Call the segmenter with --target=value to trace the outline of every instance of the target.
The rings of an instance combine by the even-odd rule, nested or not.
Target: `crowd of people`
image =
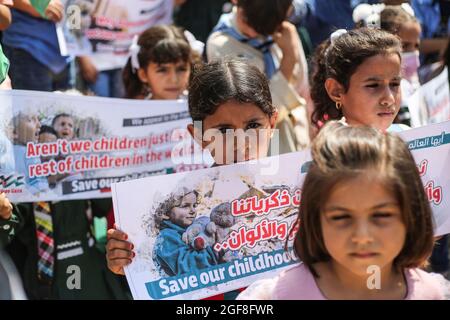
[[[125,56],[106,66],[101,55],[62,56],[58,40],[58,25],[66,15],[62,1],[2,0],[0,4],[0,28],[2,32],[0,56],[0,80],[2,90],[65,91],[71,89],[84,95],[141,100],[186,100],[192,121],[202,121],[204,131],[213,128],[224,133],[228,130],[266,130],[267,136],[259,140],[253,155],[239,149],[246,161],[275,154],[269,147],[272,132],[277,130],[279,137],[279,155],[311,148],[313,161],[304,182],[298,219],[300,226],[293,244],[295,252],[303,263],[281,273],[277,278],[258,281],[242,292],[231,292],[216,298],[265,299],[444,299],[450,267],[448,235],[434,238],[432,214],[415,162],[406,145],[395,133],[429,124],[427,109],[411,111],[408,107],[409,98],[424,84],[449,66],[450,2],[445,0],[365,0],[207,0],[173,0],[173,24],[155,24],[135,37]],[[24,203],[13,203],[2,193],[0,199],[0,249],[6,250],[18,269],[28,299],[131,299],[123,268],[132,262],[135,253],[126,233],[113,227],[108,229],[108,243],[98,243],[92,231],[93,217],[111,217],[112,203],[110,199],[101,199]],[[168,207],[161,224],[162,230],[170,236],[157,256],[159,263],[173,275],[199,264],[206,267],[216,262],[211,248],[192,254],[179,236],[193,221],[183,218],[188,209]],[[53,127],[36,125],[32,117],[17,117],[24,127],[37,132],[27,135],[25,129],[15,133],[19,149],[25,147],[28,139],[73,138],[68,114],[53,118]],[[382,290],[367,290],[365,260],[382,269]],[[77,264],[83,272],[80,291],[67,288],[67,267]],[[224,151],[213,154],[215,166],[232,164]],[[195,133],[194,126],[189,124],[188,130],[203,149],[208,147]],[[178,202],[190,204],[193,193],[181,195]],[[67,245],[78,253],[70,256],[59,254]]]

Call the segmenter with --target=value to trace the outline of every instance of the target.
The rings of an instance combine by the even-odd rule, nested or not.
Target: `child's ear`
[[[341,102],[342,96],[345,92],[343,85],[341,84],[336,80],[332,78],[328,78],[325,82],[325,88],[330,98],[335,102]]]
[[[145,69],[141,68],[139,68],[137,74],[141,82],[146,83],[148,82],[147,73],[146,75]]]
[[[276,125],[278,117],[278,111],[275,111],[269,119],[271,129],[274,129]]]
[[[170,216],[165,214],[164,214],[160,216],[162,217],[161,218],[164,220],[170,220]]]

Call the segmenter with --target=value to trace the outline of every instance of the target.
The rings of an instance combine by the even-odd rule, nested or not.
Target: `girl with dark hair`
[[[401,92],[400,88],[401,76],[401,57],[402,49],[400,40],[395,36],[385,31],[374,29],[362,28],[353,31],[339,30],[332,34],[331,39],[324,42],[318,47],[314,61],[314,69],[312,82],[311,95],[315,105],[315,109],[312,115],[312,122],[319,127],[328,120],[337,120],[343,118],[349,125],[368,125],[384,131],[389,129],[396,131],[403,130],[401,126],[391,126],[399,110],[401,102]]]
[[[277,115],[277,110],[273,105],[267,79],[257,68],[246,63],[236,60],[219,60],[197,68],[194,71],[189,90],[189,111],[194,123],[188,126],[188,130],[201,147],[210,149],[215,161],[215,165],[229,164],[240,161],[255,160],[266,156],[269,148],[269,142],[274,131]],[[124,232],[111,228],[108,232],[107,256],[108,264],[111,271],[117,274],[124,274],[123,267],[129,264],[134,256],[132,244],[127,241],[127,236]],[[242,145],[236,144],[233,137],[230,142],[227,138],[229,134],[240,132],[248,134],[253,133],[258,137],[253,142],[249,139]],[[200,122],[202,127],[198,127],[196,122]],[[213,142],[206,138],[213,137]],[[214,149],[209,145],[215,144]],[[254,142],[257,146],[251,146]],[[166,208],[161,212],[167,212]],[[158,218],[158,212],[155,213]]]
[[[180,29],[174,26],[168,26],[162,25],[150,28],[143,32],[139,38],[136,36],[130,50],[131,55],[123,71],[123,79],[127,98],[136,99],[172,100],[181,98],[186,95],[186,90],[188,85],[191,68],[195,56],[186,37]]]

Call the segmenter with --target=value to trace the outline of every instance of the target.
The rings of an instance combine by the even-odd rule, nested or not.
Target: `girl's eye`
[[[251,129],[256,129],[261,127],[261,124],[260,124],[256,122],[252,122],[248,124],[246,130]]]
[[[330,217],[331,220],[334,221],[348,221],[351,217],[351,216],[347,214],[343,214],[341,215],[335,215]]]
[[[400,82],[394,82],[390,84],[392,87],[399,87],[400,86]]]
[[[159,68],[158,67],[157,72],[162,73],[167,72],[167,69],[165,68]]]
[[[378,213],[374,213],[373,216],[375,218],[389,218],[393,216],[391,213],[384,212],[380,212]]]
[[[369,84],[367,85],[366,86],[366,87],[371,88],[376,88],[380,85],[376,84]]]
[[[177,68],[177,71],[180,72],[187,72],[187,67],[181,67]]]

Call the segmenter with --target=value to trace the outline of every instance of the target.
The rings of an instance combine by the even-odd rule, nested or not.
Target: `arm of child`
[[[98,75],[98,71],[92,61],[90,57],[86,56],[81,56],[77,58],[77,60],[80,67],[81,73],[81,74],[84,80],[89,83],[95,83],[97,80]]]
[[[11,23],[12,19],[10,10],[6,4],[8,4],[12,5],[12,1],[11,3],[7,1],[2,1],[0,0],[0,30],[2,31],[8,28]]]
[[[119,230],[114,225],[115,229],[109,229],[107,235],[106,256],[108,268],[114,273],[120,275],[125,275],[123,268],[129,264],[130,264],[135,255],[133,251],[132,251],[134,247],[133,244],[127,241],[129,235]]]
[[[180,236],[176,231],[165,229],[163,229],[159,235],[156,244],[156,259],[161,265],[164,270],[170,275],[176,275],[185,273],[210,267],[218,263],[217,258],[212,248],[208,246],[204,249],[198,250],[191,248],[185,243],[182,240]]]

